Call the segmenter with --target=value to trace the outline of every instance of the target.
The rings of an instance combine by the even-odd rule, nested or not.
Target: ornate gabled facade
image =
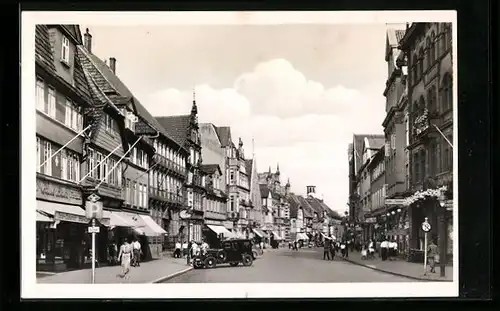
[[[191,212],[191,218],[187,221],[179,220],[182,224],[179,229],[181,237],[189,232],[189,240],[202,241],[202,230],[204,209],[203,202],[206,195],[205,180],[205,174],[201,169],[202,165],[201,142],[198,121],[198,111],[195,99],[193,95],[193,101],[190,115],[166,116],[156,117],[157,121],[164,127],[168,135],[180,143],[189,153],[186,164],[187,172],[187,180],[184,185],[187,198],[187,205],[184,206]],[[187,228],[188,224],[191,227]]]

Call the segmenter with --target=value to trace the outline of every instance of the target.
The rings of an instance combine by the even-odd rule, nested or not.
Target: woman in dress
[[[123,244],[120,247],[119,255],[118,256],[118,260],[121,260],[122,272],[121,274],[118,274],[119,277],[127,279],[129,278],[128,274],[130,270],[131,261],[132,257],[132,253],[133,249],[131,244],[130,244],[128,240],[125,240]]]

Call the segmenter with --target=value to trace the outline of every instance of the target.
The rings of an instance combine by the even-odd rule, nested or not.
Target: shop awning
[[[90,220],[86,218],[85,210],[81,207],[76,205],[69,205],[51,202],[37,200],[37,205],[36,210],[45,214],[54,217],[54,220],[66,221],[71,222],[80,223],[84,223],[86,224],[90,222]]]
[[[218,235],[222,233],[225,238],[234,238],[235,236],[233,233],[228,230],[223,226],[211,225],[207,225],[207,227]]]
[[[268,235],[263,231],[259,229],[253,229],[253,232],[259,236],[259,237],[264,238],[268,238]]]
[[[303,233],[297,233],[296,241],[297,240],[309,240],[309,236],[308,238],[307,234]]]
[[[39,211],[36,211],[36,221],[39,222],[50,222],[50,223],[54,222],[54,219],[50,217],[46,216],[46,215]]]
[[[110,227],[127,227],[132,229],[139,234],[144,235],[151,237],[160,235],[166,233],[162,228],[155,224],[153,226],[154,221],[150,217],[149,215],[141,215],[133,213],[127,212],[116,211],[112,211],[110,214]],[[149,218],[151,220],[145,220],[145,218]]]
[[[167,233],[164,229],[159,226],[149,215],[140,215],[140,216],[146,224],[147,226],[153,234],[156,234],[157,236],[162,235]],[[147,232],[146,235],[151,236]]]

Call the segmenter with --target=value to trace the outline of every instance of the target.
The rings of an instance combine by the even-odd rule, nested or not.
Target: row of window
[[[226,209],[227,207],[226,203],[220,202],[215,200],[207,199],[205,201],[205,207],[204,207],[206,211],[221,213],[226,213]]]
[[[51,142],[38,137],[36,139],[36,171],[43,174],[69,181],[76,182],[80,182],[80,156],[76,153],[68,149],[64,149],[56,154],[57,150],[59,150],[60,146],[56,145]],[[44,163],[46,163],[43,166],[39,166]]]
[[[436,40],[436,36],[434,30],[426,39],[426,44],[425,49],[423,46],[419,48],[418,54],[415,52],[410,59],[410,68],[411,80],[413,84],[414,84],[422,78],[424,72],[433,65],[440,55],[446,54],[451,47],[452,40],[451,31],[451,24],[447,24],[444,28],[444,30],[440,37],[440,40]]]
[[[147,185],[130,179],[125,179],[125,196],[124,200],[126,204],[137,207],[142,208],[148,208]]]
[[[439,91],[439,102],[438,99],[438,95],[436,86],[433,86],[428,89],[426,96],[427,100],[422,96],[417,100],[413,104],[413,120],[422,115],[426,108],[430,113],[439,112],[445,112],[451,110],[453,106],[453,97],[452,78],[451,74],[448,73],[443,76],[441,83],[441,87]]]
[[[375,167],[372,171],[371,174],[371,179],[374,180],[376,179],[383,174],[384,174],[385,170],[385,163],[384,161],[380,161]]]
[[[188,198],[188,207],[195,209],[193,210],[197,210],[201,211],[202,209],[202,194],[197,192],[193,192],[193,190],[191,189],[187,192]]]
[[[182,182],[175,178],[162,172],[153,170],[149,174],[149,185],[154,188],[157,188],[160,192],[166,196],[166,193],[173,193],[177,194],[182,195]]]
[[[51,118],[72,129],[78,132],[83,129],[83,122],[82,109],[70,99],[62,95],[58,96],[58,95],[54,87],[47,85],[41,78],[37,77],[36,82],[36,109],[42,112]]]
[[[373,193],[371,195],[371,207],[372,209],[376,209],[380,207],[384,206],[385,202],[386,192],[386,185],[384,185],[384,186]]]
[[[104,182],[113,185],[118,186],[122,186],[122,168],[121,163],[118,163],[116,159],[110,158],[105,159],[106,155],[91,148],[89,148],[88,161],[88,167],[89,177],[99,180],[104,180]]]
[[[428,150],[423,149],[413,154],[413,170],[412,174],[413,182],[416,183],[422,182],[426,176],[433,176],[439,173],[453,170],[453,154],[451,146],[443,139],[437,140],[436,139],[431,142]],[[427,169],[426,166],[427,154],[428,155],[429,164]],[[450,142],[452,141],[452,135],[448,135],[447,137]]]
[[[185,164],[184,157],[177,151],[171,148],[158,140],[154,140],[153,145],[156,151],[156,153],[162,156],[167,159],[172,161],[176,164],[180,166],[184,169],[185,168]]]
[[[228,168],[226,176],[226,180],[227,184],[232,185],[238,185],[245,188],[249,188],[249,184],[248,179],[245,175],[240,174],[239,170],[229,169]]]
[[[148,156],[146,152],[136,147],[134,147],[130,152],[130,161],[134,164],[144,168],[149,168]]]

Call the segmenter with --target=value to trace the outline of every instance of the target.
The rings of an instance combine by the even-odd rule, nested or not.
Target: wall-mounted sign
[[[59,202],[67,203],[75,205],[82,205],[82,194],[80,190],[71,187],[66,185],[57,183],[39,178],[37,178],[36,183],[36,198]]]
[[[63,221],[70,222],[87,224],[89,221],[85,216],[67,213],[59,211],[55,211],[54,218],[54,220],[59,221]]]
[[[405,199],[385,199],[385,204],[388,205],[403,205],[405,203]]]
[[[377,221],[376,217],[369,217],[371,218],[366,218],[365,221],[365,223],[377,223]]]
[[[179,213],[179,217],[182,219],[187,219],[191,218],[192,214],[191,214],[185,210],[183,210]]]

